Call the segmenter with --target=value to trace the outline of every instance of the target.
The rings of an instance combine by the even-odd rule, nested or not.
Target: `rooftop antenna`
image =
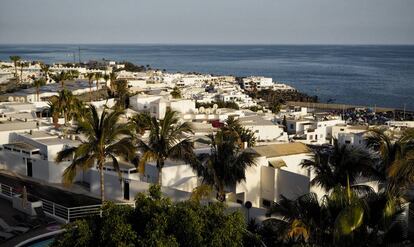
[[[78,48],[78,54],[79,62],[79,66],[81,63],[81,49],[79,45]]]

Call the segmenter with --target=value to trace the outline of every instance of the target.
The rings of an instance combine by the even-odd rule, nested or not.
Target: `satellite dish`
[[[200,114],[201,113],[204,113],[205,112],[205,108],[201,106],[199,109]]]
[[[214,104],[213,107],[213,109],[218,109],[218,105],[216,104]]]
[[[206,110],[205,108],[205,113],[208,114],[212,113],[211,112],[211,108],[207,108]]]

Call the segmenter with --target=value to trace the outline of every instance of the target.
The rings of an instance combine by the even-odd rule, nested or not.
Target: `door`
[[[32,177],[33,175],[32,167],[32,163],[31,159],[27,159],[27,176]]]
[[[129,182],[130,181],[124,181],[124,198],[125,200],[129,200],[130,198]]]

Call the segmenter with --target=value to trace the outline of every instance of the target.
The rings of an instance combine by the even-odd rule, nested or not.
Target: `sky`
[[[202,0],[75,0],[0,0],[0,43],[5,44],[63,43],[68,44],[101,43],[146,43],[169,44],[414,44],[414,0]]]

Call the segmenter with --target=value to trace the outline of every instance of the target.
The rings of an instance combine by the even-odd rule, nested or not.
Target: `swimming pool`
[[[53,237],[45,239],[39,239],[37,242],[35,239],[35,242],[31,242],[21,246],[24,247],[46,247],[53,243],[53,242],[55,238]]]
[[[24,241],[15,246],[17,247],[46,247],[50,245],[54,240],[56,235],[61,233],[65,230],[63,229],[59,230],[58,230],[51,232],[46,233]]]

